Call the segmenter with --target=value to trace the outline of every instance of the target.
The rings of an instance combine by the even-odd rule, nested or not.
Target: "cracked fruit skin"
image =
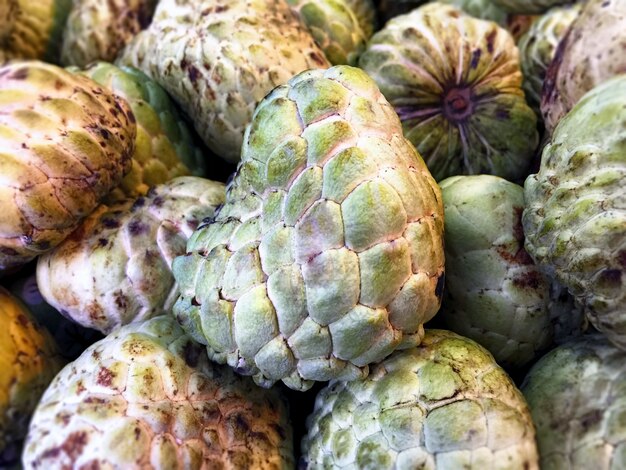
[[[535,470],[539,469],[534,427],[524,398],[512,381],[486,350],[471,340],[444,330],[427,330],[420,346],[397,352],[374,367],[367,379],[348,382],[333,381],[318,394],[313,412],[307,420],[308,433],[302,443],[304,468],[404,469],[455,470],[461,468]]]
[[[73,0],[72,4],[63,33],[63,42],[61,48],[61,61],[63,65],[72,65],[80,67],[85,67],[94,61],[114,61],[121,50],[142,30],[149,26],[158,0]]]
[[[371,0],[360,0],[351,2],[347,0],[286,0],[297,14],[308,27],[316,42],[322,50],[331,64],[336,65],[343,64],[356,65],[367,41],[373,32],[374,15],[369,15],[370,23],[363,26],[356,13],[353,9],[351,3],[363,10],[367,8],[374,10]]]
[[[294,75],[307,69],[328,67],[330,65],[305,26],[291,11],[285,0],[201,0],[193,2],[181,2],[177,0],[160,0],[151,25],[135,37],[122,53],[117,62],[139,68],[161,85],[193,120],[196,130],[211,150],[232,164],[239,161],[244,132],[252,117],[256,104],[275,87],[285,83]]]
[[[277,390],[261,390],[249,379],[237,375],[227,368],[209,362],[201,346],[193,342],[170,316],[159,316],[142,323],[122,327],[89,348],[75,361],[67,365],[57,376],[44,395],[31,421],[22,459],[25,469],[75,468],[172,469],[230,468],[237,469],[287,469],[293,467],[292,433],[285,403]]]
[[[47,332],[33,320],[30,312],[10,293],[0,286],[0,319],[2,326],[0,333],[0,454],[10,444],[23,438],[26,434],[29,420],[46,388],[62,365],[53,341]]]
[[[587,92],[613,77],[626,73],[626,35],[623,28],[626,23],[626,3],[622,0],[588,0],[582,7],[579,15],[572,24],[567,34],[559,44],[553,60],[548,69],[542,94],[541,108],[547,131],[551,133],[559,122]]]
[[[626,405],[626,353],[612,346],[602,335],[595,334],[582,337],[554,349],[533,366],[521,385],[521,389],[528,403],[536,428],[541,468],[548,470],[592,469],[605,470],[617,470],[626,467],[626,424],[624,420]]]
[[[72,67],[70,71],[85,75],[128,102],[137,122],[137,129],[131,169],[120,185],[107,196],[107,202],[114,202],[128,198],[134,198],[146,194],[150,187],[190,173],[190,168],[197,169],[197,165],[192,165],[188,168],[184,163],[202,160],[202,150],[194,146],[190,129],[179,114],[169,96],[161,87],[142,72],[132,67],[118,66],[104,62],[98,62],[90,65],[84,70]]]
[[[543,83],[549,66],[553,59],[559,43],[566,34],[568,29],[577,17],[582,7],[581,2],[573,5],[552,8],[533,22],[529,29],[520,39],[518,43],[520,54],[521,67],[524,78],[523,87],[528,101],[538,115],[540,115],[540,106]]]
[[[444,205],[445,227],[446,286],[440,314],[449,329],[476,341],[489,350],[502,367],[520,368],[533,360],[552,343],[554,333],[550,316],[550,281],[535,264],[524,248],[524,236],[521,220],[524,204],[522,187],[498,177],[486,175],[448,177],[440,183]]]
[[[105,196],[120,183],[123,177],[130,169],[136,131],[135,119],[127,103],[88,78],[75,75],[59,67],[35,61],[7,63],[0,68],[0,210],[3,215],[0,221],[0,271],[23,264],[57,245],[79,225],[81,219],[91,213]]]
[[[586,94],[572,110],[561,120],[543,151],[539,172],[528,177],[524,185],[526,206],[522,219],[526,238],[525,247],[536,262],[553,277],[557,278],[585,307],[587,316],[595,328],[604,333],[616,346],[626,349],[626,205],[624,191],[626,170],[626,75],[604,83]]]
[[[179,293],[171,271],[171,263],[176,256],[184,254],[187,240],[203,219],[213,216],[217,206],[224,202],[225,193],[224,184],[196,177],[180,177],[153,188],[146,196],[119,202],[112,205],[101,205],[83,221],[79,228],[57,247],[39,258],[37,266],[37,284],[44,299],[62,314],[80,325],[108,333],[117,327],[133,322],[141,322],[164,311],[169,312]]]
[[[396,349],[418,345],[423,335],[423,324],[438,311],[443,283],[443,211],[440,192],[418,153],[403,136],[398,117],[373,82],[362,70],[344,65],[329,69],[304,72],[271,92],[259,105],[247,131],[238,172],[227,189],[226,202],[214,220],[200,226],[187,243],[187,254],[174,260],[173,271],[182,292],[173,311],[186,330],[205,345],[212,360],[230,365],[242,374],[253,375],[258,385],[269,386],[280,379],[293,389],[306,390],[314,383],[334,378],[351,379],[367,375],[369,363],[381,360]]]
[[[538,141],[535,112],[527,105],[523,93],[518,51],[510,34],[495,23],[474,18],[451,6],[435,2],[393,19],[369,41],[367,49],[361,56],[359,64],[376,82],[401,119],[405,135],[416,147],[437,181],[449,176],[464,174],[493,174],[513,181],[524,179]]]

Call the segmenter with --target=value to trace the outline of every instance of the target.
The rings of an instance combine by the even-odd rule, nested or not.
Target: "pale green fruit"
[[[267,387],[280,379],[294,389],[308,389],[314,382],[335,378],[350,379],[367,375],[369,363],[381,360],[396,349],[418,345],[423,335],[423,324],[438,311],[443,283],[443,211],[440,192],[419,155],[403,135],[398,117],[370,78],[362,70],[342,65],[330,69],[304,72],[273,91],[259,105],[246,134],[240,167],[227,191],[226,202],[214,220],[202,225],[188,241],[187,254],[174,260],[173,269],[182,293],[174,308],[175,315],[196,339],[206,344],[210,359],[228,364]]]
[[[492,0],[495,5],[508,13],[525,14],[541,14],[556,6],[572,3],[576,0]]]
[[[47,390],[38,406],[31,422],[22,458],[24,469],[80,468],[127,469],[185,469],[194,470],[219,468],[256,469],[293,469],[292,433],[285,403],[277,390],[261,390],[250,380],[209,362],[201,347],[192,341],[170,316],[160,316],[139,324],[125,326],[93,345],[60,372]]]
[[[445,227],[446,289],[440,314],[448,328],[478,342],[492,353],[499,364],[508,368],[519,368],[529,363],[556,341],[581,331],[582,312],[570,301],[551,295],[551,280],[540,271],[524,248],[524,236],[521,220],[524,204],[522,187],[498,177],[487,175],[450,177],[440,183],[444,203]]]
[[[533,423],[523,397],[512,381],[487,351],[471,340],[443,330],[427,330],[422,344],[414,348],[397,352],[373,368],[368,378],[350,382],[333,381],[318,394],[313,413],[307,420],[308,433],[302,443],[304,468],[339,468],[384,470],[393,469],[455,470],[464,468],[479,469],[538,470],[538,460]]]
[[[540,112],[540,106],[543,82],[558,45],[579,13],[583,4],[578,3],[573,5],[552,8],[533,22],[528,32],[521,37],[518,43],[520,54],[521,67],[524,78],[523,86],[528,101],[538,115]]]
[[[525,183],[525,196],[526,206],[523,216],[524,231],[526,235],[526,248],[535,261],[552,276],[556,277],[586,308],[590,322],[620,348],[626,348],[626,201],[624,187],[626,176],[626,76],[620,76],[593,89],[561,120],[543,151],[539,172],[528,177]]]
[[[99,61],[113,61],[128,42],[138,33],[149,25],[158,0],[73,0],[72,5],[63,34],[63,41],[61,51],[61,62],[65,65],[74,65],[80,67],[85,67],[92,62]]]
[[[201,150],[194,145],[191,132],[167,94],[161,87],[142,72],[131,67],[117,67],[109,63],[99,62],[92,64],[84,70],[70,68],[73,72],[82,74],[89,77],[128,102],[137,122],[137,131],[131,171],[126,175],[121,185],[109,194],[106,202],[113,202],[146,194],[151,186],[164,183],[176,177],[188,175],[192,167],[196,173],[206,173],[206,167]]]
[[[0,285],[0,319],[2,326],[0,330],[0,454],[10,445],[23,438],[26,434],[28,423],[35,408],[46,388],[62,366],[53,342],[47,332],[34,321],[29,310]]]
[[[626,467],[626,423],[624,419],[626,411],[626,353],[609,344],[603,336],[597,334],[582,337],[559,347],[550,352],[534,365],[522,384],[521,389],[527,400],[536,428],[541,468],[547,470],[594,469],[601,470],[618,470]]]
[[[436,180],[459,174],[493,174],[512,180],[524,179],[537,144],[536,115],[526,103],[521,85],[522,77],[519,65],[518,51],[510,34],[495,23],[474,18],[451,6],[435,2],[393,19],[369,41],[367,49],[361,56],[359,64],[376,82],[385,96],[394,107],[402,122],[405,135],[417,148]]]
[[[326,0],[286,0],[310,30],[316,42],[333,65],[343,64],[356,65],[358,59],[374,29],[372,24],[363,25],[350,4],[361,4],[361,11],[368,8],[374,11],[374,7],[370,0]],[[374,22],[374,14],[361,16],[362,21],[369,17]]]
[[[170,269],[174,257],[185,253],[186,242],[201,221],[214,215],[216,207],[224,202],[225,192],[223,184],[196,177],[179,177],[167,183],[154,187],[146,197],[120,202],[110,206],[101,205],[86,219],[76,231],[55,249],[40,257],[37,267],[37,281],[39,289],[46,302],[77,323],[107,333],[118,326],[143,321],[163,311],[169,311],[179,293]]]
[[[61,68],[40,62],[32,61],[6,64],[0,68],[0,211],[0,271],[26,262],[56,246],[78,226],[81,219],[91,213],[105,196],[120,183],[124,175],[130,170],[136,130],[134,117],[126,102],[107,91],[88,78],[75,75]]]
[[[290,10],[285,0],[200,0],[193,2],[181,2],[177,0],[160,0],[150,27],[138,34],[122,53],[119,62],[139,68],[161,85],[192,119],[196,129],[207,145],[218,155],[232,163],[239,161],[244,132],[252,117],[256,104],[275,87],[287,82],[296,73],[312,68],[329,67],[328,62],[307,29]]]
[[[541,109],[548,132],[552,132],[562,117],[572,109],[582,96],[596,86],[615,76],[626,73],[626,33],[624,27],[626,23],[626,3],[622,0],[587,0],[583,6],[579,15],[572,24],[568,34],[562,40],[549,67],[542,94]]]
[[[40,59],[49,62],[58,62],[59,50],[66,19],[69,13],[72,0],[1,0],[3,5],[0,9],[0,49],[4,60],[15,59],[13,60]]]

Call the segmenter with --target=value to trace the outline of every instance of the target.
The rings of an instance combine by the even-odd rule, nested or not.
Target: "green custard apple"
[[[474,18],[449,5],[434,2],[391,20],[372,37],[358,63],[376,82],[385,96],[394,107],[402,122],[405,135],[417,148],[437,181],[449,176],[464,174],[494,174],[510,180],[523,180],[538,142],[535,113],[527,104],[521,87],[522,81],[518,51],[510,34],[495,23]]]
[[[138,67],[161,85],[191,118],[197,131],[212,151],[233,164],[239,161],[245,128],[249,123],[257,103],[276,86],[286,83],[296,73],[309,69],[328,67],[329,63],[304,24],[293,14],[285,0],[201,0],[193,2],[173,0],[160,0],[150,26],[136,36],[121,54],[118,63]]]
[[[188,333],[206,345],[211,360],[228,364],[265,387],[281,380],[293,389],[305,390],[315,382],[334,378],[351,379],[367,375],[369,363],[381,360],[396,349],[418,345],[424,333],[422,325],[438,311],[443,283],[443,211],[440,192],[420,156],[403,135],[399,119],[369,76],[359,69],[339,65],[329,69],[303,72],[273,91],[258,106],[244,140],[241,165],[227,191],[226,202],[213,220],[201,225],[188,242],[187,254],[176,259],[172,267],[181,292],[173,311]]]
[[[267,469],[286,470],[294,467],[292,436],[286,405],[278,391],[260,389],[249,379],[237,375],[228,369],[209,362],[201,346],[193,342],[170,316],[160,316],[143,323],[122,327],[89,348],[75,361],[69,364],[60,372],[44,394],[31,421],[22,458],[24,469],[78,468],[125,469]]]
[[[464,468],[471,469],[539,470],[534,428],[526,402],[512,381],[488,352],[473,341],[444,330],[427,330],[423,342],[419,346],[395,353],[374,367],[368,378],[349,382],[333,381],[318,394],[313,412],[307,420],[308,433],[302,441],[302,468],[312,469],[325,468],[375,469],[380,470],[394,469],[455,470]]]
[[[197,177],[180,177],[153,188],[145,197],[109,205],[101,205],[59,246],[39,258],[37,266],[37,284],[44,299],[57,310],[80,325],[107,333],[117,327],[133,322],[140,322],[164,311],[169,311],[177,296],[178,292],[171,270],[171,263],[176,256],[184,254],[187,240],[201,221],[214,215],[216,207],[224,202],[225,192],[223,184]]]
[[[541,165],[537,174],[530,175],[525,182],[525,197],[526,207],[523,214],[523,224],[526,237],[525,245],[528,252],[545,271],[557,279],[585,306],[587,316],[594,327],[606,334],[613,343],[626,350],[626,194],[624,190],[626,175],[626,76],[622,75],[590,90],[559,123],[542,153]]]
[[[624,417],[626,413],[626,353],[613,346],[601,335],[595,334],[579,338],[554,349],[535,364],[522,383],[521,389],[528,403],[536,429],[541,468],[552,470],[590,469],[607,470],[617,470],[626,467],[626,423]]]

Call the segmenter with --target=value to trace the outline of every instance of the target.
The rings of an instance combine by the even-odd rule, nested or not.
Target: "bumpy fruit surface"
[[[167,94],[161,87],[142,72],[132,67],[117,67],[109,63],[101,62],[92,64],[80,73],[92,79],[128,102],[137,122],[137,131],[131,171],[126,175],[120,186],[107,197],[108,202],[145,195],[151,186],[164,183],[176,177],[189,174],[190,170],[183,162],[194,162],[202,159],[202,151],[194,146],[190,131]],[[79,69],[72,68],[75,73]]]
[[[452,175],[484,173],[493,174],[512,180],[524,178],[537,143],[536,115],[526,103],[521,85],[522,77],[519,66],[518,51],[510,34],[495,23],[474,18],[451,6],[435,2],[393,19],[369,41],[367,49],[361,56],[359,64],[376,82],[401,119],[406,137],[415,145],[435,178],[439,180]]]
[[[287,0],[294,10],[308,27],[316,41],[330,62],[335,65],[340,64],[356,65],[359,56],[364,49],[367,41],[373,32],[373,25],[367,25],[365,30],[348,1],[344,0]],[[368,4],[370,8],[374,8],[370,1],[362,1],[359,3]]]
[[[585,469],[614,470],[626,467],[626,424],[624,420],[626,405],[626,353],[609,344],[603,336],[597,334],[583,337],[554,349],[533,366],[521,387],[530,409],[536,428],[541,467],[553,470]]]
[[[572,3],[576,0],[492,0],[495,5],[508,13],[525,14],[541,14],[556,6]]]
[[[137,34],[149,25],[158,0],[73,0],[72,7],[68,17],[64,32],[61,53],[61,60],[64,65],[72,65],[84,67],[94,61],[113,61],[124,47]]]
[[[71,6],[71,0],[3,0],[4,7],[0,19],[0,49],[4,60],[15,59],[40,59],[50,62],[58,62],[60,45],[65,22]]]
[[[4,450],[5,446],[24,437],[32,414],[38,402],[48,385],[62,366],[53,343],[47,332],[32,319],[30,312],[14,297],[0,285],[0,319],[2,326],[0,330],[0,453]]]
[[[312,68],[329,67],[328,62],[307,29],[290,10],[285,0],[204,0],[192,2],[182,2],[175,0],[161,0],[158,5],[151,25],[134,39],[123,52],[119,62],[141,69],[159,83],[181,106],[192,119],[199,134],[214,152],[230,162],[239,161],[245,128],[249,123],[257,103],[276,86],[286,83],[296,73]]]
[[[485,468],[500,469],[539,469],[534,429],[526,403],[515,385],[487,351],[471,340],[443,330],[427,330],[422,345],[403,351],[399,351],[375,366],[367,379],[350,382],[332,382],[318,395],[313,413],[307,420],[308,434],[302,442],[303,460],[308,468],[435,469]]]
[[[187,469],[227,468],[240,469],[285,469],[293,467],[292,437],[286,407],[277,391],[260,389],[250,380],[209,362],[201,347],[184,334],[173,318],[162,315],[141,324],[124,326],[90,347],[75,361],[64,368],[48,388],[37,408],[30,426],[23,456],[24,469],[74,468]]]
[[[624,182],[626,178],[626,152],[623,147],[626,137],[626,76],[620,76],[593,89],[563,118],[553,133],[550,143],[544,148],[539,172],[528,177],[525,183],[525,196],[526,206],[523,216],[524,231],[526,235],[526,248],[536,262],[568,288],[587,309],[587,314],[592,324],[618,346],[626,349],[626,205],[624,201]]]
[[[626,22],[626,3],[622,0],[588,0],[584,4],[580,13],[559,45],[548,70],[542,96],[541,108],[547,131],[552,132],[560,120],[581,98],[586,93],[596,86],[615,76],[626,73],[626,33],[624,29]]]
[[[535,264],[524,248],[524,236],[521,220],[524,204],[522,187],[495,176],[479,175],[450,177],[440,183],[444,204],[445,226],[446,287],[441,314],[448,328],[478,342],[492,353],[499,364],[505,367],[521,367],[534,359],[553,342],[555,334],[551,319],[550,281]],[[575,316],[580,322],[580,316],[570,303],[572,311],[559,314]],[[554,319],[562,324],[568,319]]]
[[[553,58],[559,43],[563,38],[570,26],[579,14],[582,4],[577,4],[552,8],[533,23],[528,32],[521,37],[518,44],[520,52],[521,67],[524,78],[523,86],[528,102],[539,115],[539,107],[541,100],[542,89],[547,70]]]
[[[313,382],[339,378],[349,379],[366,375],[369,363],[381,360],[396,349],[418,345],[423,335],[423,324],[438,311],[443,283],[442,208],[440,192],[419,155],[404,137],[397,115],[365,72],[347,65],[302,73],[274,91],[259,104],[246,135],[240,168],[227,192],[226,203],[212,222],[201,226],[188,241],[187,255],[174,260],[174,272],[182,293],[173,310],[186,329],[207,346],[210,358],[228,364],[267,387],[280,379],[294,389],[308,389]]]
[[[225,191],[223,184],[195,177],[180,177],[154,188],[147,196],[109,206],[101,205],[59,246],[39,259],[37,269],[37,282],[44,299],[64,315],[80,324],[106,333],[121,325],[145,320],[163,311],[168,311],[176,299],[178,291],[171,270],[171,263],[176,256],[184,254],[187,240],[203,219],[213,216],[216,207],[224,202]]]
[[[24,263],[57,245],[76,228],[83,217],[89,214],[108,193],[121,182],[122,178],[130,169],[136,131],[135,119],[125,101],[108,92],[88,78],[74,75],[56,66],[33,61],[9,63],[0,68],[0,201],[0,270]]]

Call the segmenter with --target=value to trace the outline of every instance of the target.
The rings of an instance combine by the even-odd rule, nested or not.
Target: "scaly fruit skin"
[[[61,51],[61,62],[65,65],[73,65],[83,68],[92,62],[99,61],[113,61],[129,41],[142,30],[149,26],[158,0],[74,0],[69,14],[63,36],[63,41]]]
[[[343,0],[346,5],[350,8],[355,15],[362,30],[367,38],[371,37],[378,26],[378,21],[376,8],[373,0]]]
[[[526,403],[512,381],[486,350],[473,341],[444,330],[427,330],[422,344],[414,348],[397,352],[373,368],[368,379],[350,382],[333,381],[319,393],[313,413],[307,420],[308,433],[302,442],[303,460],[307,468],[413,469],[418,468],[433,470],[468,468],[485,469],[539,469],[534,429]]]
[[[437,181],[453,175],[485,173],[498,175],[510,180],[523,179],[537,144],[536,115],[526,103],[521,86],[522,77],[519,66],[518,51],[509,33],[494,23],[476,19],[451,6],[435,2],[393,19],[369,41],[367,50],[361,55],[359,64],[377,83],[383,93],[394,107],[403,123],[405,135],[417,148]]]
[[[476,341],[489,350],[502,367],[523,367],[551,344],[553,335],[550,319],[550,282],[534,263],[524,248],[524,236],[521,219],[524,207],[523,188],[498,177],[487,175],[449,177],[440,183],[444,204],[445,232],[446,284],[441,314],[448,328]]]
[[[46,391],[32,419],[23,454],[24,469],[75,468],[173,469],[228,468],[280,469],[293,467],[292,433],[285,404],[276,390],[264,390],[257,387],[250,380],[209,362],[201,346],[193,342],[170,316],[160,316],[143,323],[123,327],[90,347],[75,361],[64,368]]]
[[[57,245],[78,226],[81,219],[93,211],[101,200],[116,186],[130,169],[136,131],[135,119],[126,102],[110,93],[88,78],[74,75],[58,67],[40,62],[12,62],[0,67],[0,174],[0,271],[22,264]]]
[[[33,320],[29,311],[14,297],[0,285],[0,321],[2,325],[0,332],[0,453],[10,444],[23,438],[26,434],[28,423],[35,408],[46,388],[62,366],[53,343],[47,332]]]
[[[6,19],[11,23],[3,25],[3,37],[0,48],[4,53],[4,60],[12,59],[16,60],[39,59],[49,62],[58,62],[60,45],[65,24],[73,0],[8,0],[13,5],[8,9],[12,12]]]
[[[553,133],[550,143],[544,148],[539,172],[528,177],[525,183],[525,205],[523,224],[526,237],[526,248],[535,261],[570,290],[587,309],[587,314],[592,324],[619,347],[626,348],[626,207],[624,197],[624,182],[626,178],[626,152],[624,146],[626,135],[626,76],[621,76],[594,88],[563,118]]]
[[[623,28],[626,23],[626,3],[622,0],[588,0],[583,6],[579,15],[572,24],[570,29],[557,48],[554,58],[548,69],[542,94],[541,109],[548,132],[552,132],[560,120],[569,112],[582,96],[596,86],[615,76],[626,73],[626,35]]]
[[[228,364],[267,387],[280,379],[293,389],[305,390],[314,382],[336,378],[351,379],[366,375],[369,363],[381,360],[394,350],[419,344],[423,335],[423,324],[438,311],[443,283],[443,211],[440,192],[416,150],[404,139],[398,117],[370,78],[362,70],[346,66],[336,66],[330,69],[304,72],[272,92],[260,104],[246,133],[241,165],[227,192],[226,203],[212,222],[202,225],[189,240],[187,254],[174,260],[173,271],[182,291],[173,312],[195,339],[206,344],[210,359]]]
[[[553,58],[558,45],[565,35],[568,29],[577,17],[582,7],[581,2],[577,4],[553,8],[537,19],[531,26],[528,32],[521,37],[518,43],[520,54],[521,67],[524,78],[523,87],[528,101],[538,115],[540,115],[540,106],[543,83],[549,66]]]
[[[91,65],[83,71],[73,68],[69,70],[87,76],[128,102],[137,122],[137,133],[131,171],[125,177],[120,186],[111,192],[107,198],[107,202],[113,202],[145,195],[151,186],[164,183],[179,176],[189,175],[190,171],[183,162],[195,159],[195,154],[202,151],[193,145],[190,132],[186,124],[179,115],[166,92],[142,72],[131,67],[120,67],[104,62],[99,62]]]
[[[521,14],[541,14],[547,12],[549,9],[554,7],[572,3],[577,0],[492,0],[495,5],[508,13]]]
[[[331,64],[335,65],[342,64],[356,65],[359,56],[362,52],[369,37],[366,32],[361,26],[359,19],[346,0],[287,0],[293,10],[308,27],[316,42],[322,50]],[[373,32],[373,27],[369,26],[368,30]],[[365,1],[361,3],[371,3]]]
[[[171,263],[176,256],[184,254],[187,240],[203,219],[213,216],[217,206],[224,202],[225,193],[224,184],[196,177],[179,177],[167,183],[157,186],[145,197],[121,202],[111,206],[101,205],[87,218],[75,232],[56,248],[39,259],[37,267],[37,282],[41,293],[46,301],[65,316],[82,325],[106,333],[121,325],[143,321],[163,311],[169,311],[177,297],[178,290],[171,272]]]
[[[626,425],[623,420],[626,407],[626,353],[609,344],[602,335],[596,334],[583,337],[554,349],[535,364],[520,387],[529,405],[536,428],[541,467],[547,470],[589,469],[616,470],[626,467]]]
[[[123,52],[118,62],[139,68],[160,84],[193,120],[196,129],[207,145],[218,155],[230,162],[239,161],[245,127],[249,124],[257,103],[276,86],[286,83],[296,73],[309,69],[328,67],[328,62],[303,23],[298,20],[284,0],[202,0],[194,2],[180,2],[176,0],[161,0],[158,5],[150,27],[138,35]]]

